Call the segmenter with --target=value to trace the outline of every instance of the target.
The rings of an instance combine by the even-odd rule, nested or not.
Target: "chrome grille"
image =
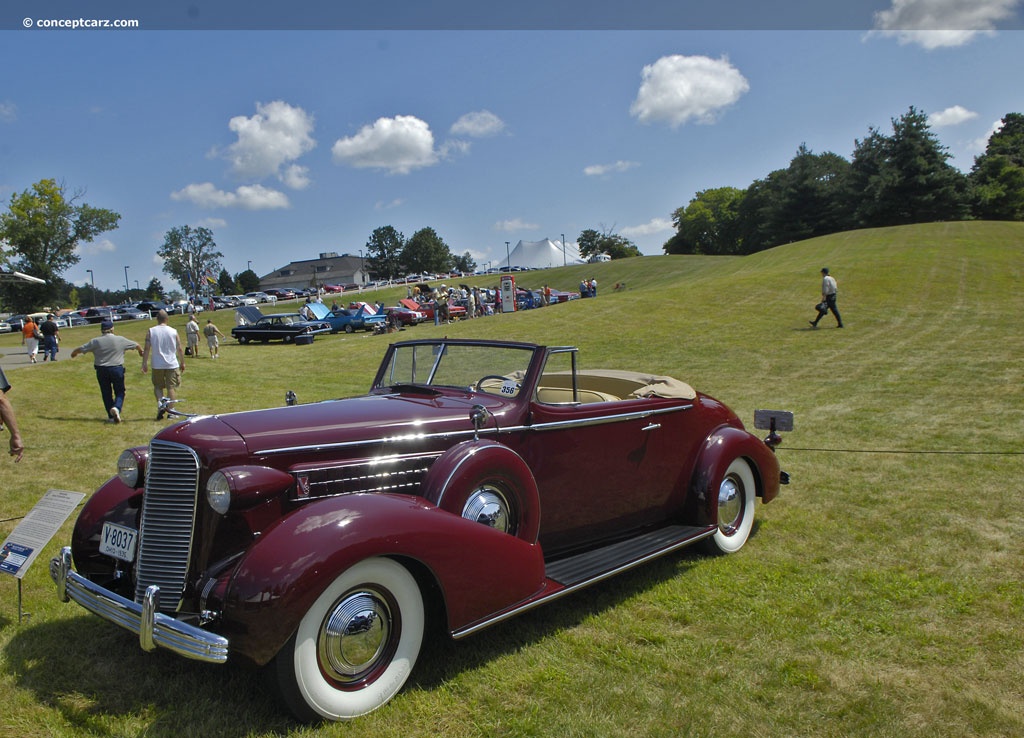
[[[141,603],[147,587],[154,585],[160,586],[160,611],[173,612],[179,607],[188,572],[197,501],[199,468],[198,458],[192,449],[182,445],[153,440],[151,444],[146,473],[146,486],[143,498],[138,555],[136,566],[136,602]]]

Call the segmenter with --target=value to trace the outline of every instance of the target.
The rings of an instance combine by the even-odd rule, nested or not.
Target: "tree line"
[[[967,175],[949,164],[950,155],[932,132],[925,115],[911,106],[906,114],[892,120],[891,135],[871,127],[865,138],[856,141],[851,161],[831,152],[815,154],[802,144],[786,169],[776,170],[744,189],[724,187],[700,191],[686,206],[678,208],[672,215],[676,232],[662,247],[667,254],[746,254],[805,239],[851,229],[970,219],[1024,220],[1024,114],[1008,113]]]

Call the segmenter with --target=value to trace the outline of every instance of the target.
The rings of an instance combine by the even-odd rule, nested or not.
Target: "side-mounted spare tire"
[[[422,484],[422,496],[443,510],[480,523],[517,537],[530,544],[535,543],[539,534],[540,520],[540,502],[536,481],[526,462],[511,448],[492,440],[476,439],[459,443],[448,450],[432,464]]]

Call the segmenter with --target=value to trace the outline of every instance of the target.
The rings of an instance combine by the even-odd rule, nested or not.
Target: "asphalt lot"
[[[0,367],[7,371],[26,366],[32,366],[24,347],[19,345],[17,346],[0,348]],[[37,361],[41,362],[41,352],[37,357]],[[62,357],[58,354],[58,361]],[[66,355],[70,356],[70,352]]]

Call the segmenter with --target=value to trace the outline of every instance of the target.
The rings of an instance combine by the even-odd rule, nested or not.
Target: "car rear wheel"
[[[358,563],[340,575],[318,598],[303,617],[296,632],[272,663],[282,695],[294,714],[302,720],[347,720],[367,713],[385,704],[401,689],[415,665],[421,646],[425,620],[423,600],[417,582],[407,569],[397,562],[386,558],[371,558]]]
[[[756,490],[753,474],[747,461],[741,458],[732,461],[718,487],[717,512],[718,528],[714,535],[706,539],[708,551],[717,554],[727,554],[736,552],[743,546],[748,538],[753,526]]]
[[[344,331],[349,334],[352,334],[354,331],[353,325],[349,323],[344,325]]]

